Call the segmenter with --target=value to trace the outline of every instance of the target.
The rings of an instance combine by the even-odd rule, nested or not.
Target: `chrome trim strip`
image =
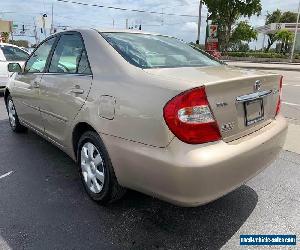
[[[241,96],[240,96],[236,98],[236,102],[238,102],[239,103],[253,100],[265,97],[269,95],[274,91],[270,90],[269,91],[265,91],[257,92]]]

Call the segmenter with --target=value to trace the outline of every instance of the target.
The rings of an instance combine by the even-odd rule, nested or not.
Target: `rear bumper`
[[[222,141],[200,145],[190,145],[182,142],[175,138],[173,140],[167,148],[156,148],[105,136],[103,138],[109,152],[119,183],[126,187],[152,195],[180,206],[196,206],[210,202],[222,196],[235,189],[257,174],[274,161],[284,144],[287,130],[287,123],[282,116],[278,116],[272,123],[252,134],[230,143],[226,143]]]

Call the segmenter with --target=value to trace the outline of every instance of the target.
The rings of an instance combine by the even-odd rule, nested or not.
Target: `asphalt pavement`
[[[2,99],[0,100],[0,249],[189,249],[239,249],[239,234],[297,234],[300,238],[300,156],[297,152],[297,137],[291,135],[286,145],[292,148],[282,152],[276,161],[262,173],[235,191],[210,204],[195,208],[181,208],[139,193],[131,191],[120,201],[105,207],[99,205],[88,198],[84,191],[75,165],[70,158],[54,146],[30,131],[25,134],[14,134],[10,130]],[[291,104],[300,104],[300,87],[297,87],[300,72],[284,72],[285,78],[283,112],[288,118],[291,125],[295,126],[296,136],[300,123],[300,107]]]

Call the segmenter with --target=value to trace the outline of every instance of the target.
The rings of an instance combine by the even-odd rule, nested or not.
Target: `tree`
[[[297,13],[292,12],[288,11],[286,12],[285,12],[281,15],[280,20],[281,23],[296,23],[297,21]]]
[[[1,37],[2,37],[2,41],[5,43],[8,43],[9,39],[9,32],[2,32]]]
[[[249,25],[250,24],[246,21],[240,21],[234,29],[231,35],[230,39],[230,43],[238,43],[243,41],[245,42],[249,42],[252,40],[258,39],[257,38],[257,31],[255,31],[253,27]]]
[[[12,44],[16,45],[16,46],[28,48],[29,46],[29,42],[26,40],[15,40],[11,41],[13,40],[8,41]]]
[[[271,13],[269,13],[267,14],[266,25],[273,23],[295,23],[297,19],[297,14],[289,11],[283,13],[278,9]],[[267,53],[276,40],[276,38],[275,34],[270,34],[272,33],[268,34],[268,45],[266,49],[266,51]]]
[[[239,42],[237,43],[231,44],[229,48],[230,48],[231,51],[246,52],[247,52],[251,49],[250,48],[248,43]]]
[[[218,24],[219,42],[220,49],[227,52],[229,45],[233,27],[237,20],[241,17],[250,17],[253,15],[260,15],[262,8],[260,0],[203,0],[207,7],[210,14],[210,18],[214,24]]]
[[[275,39],[281,41],[281,53],[285,54],[286,53],[288,52],[289,48],[289,44],[293,41],[294,37],[294,34],[290,31],[285,29],[281,29],[275,33]]]

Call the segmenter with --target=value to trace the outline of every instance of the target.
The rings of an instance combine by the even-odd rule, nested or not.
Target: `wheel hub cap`
[[[16,125],[16,113],[14,105],[12,101],[13,100],[9,100],[8,105],[8,110],[9,120],[12,127],[15,127]]]
[[[83,177],[86,184],[90,191],[94,193],[100,193],[103,187],[105,178],[104,171],[103,160],[99,152],[95,146],[90,142],[86,142],[83,146],[81,150],[81,168]]]

